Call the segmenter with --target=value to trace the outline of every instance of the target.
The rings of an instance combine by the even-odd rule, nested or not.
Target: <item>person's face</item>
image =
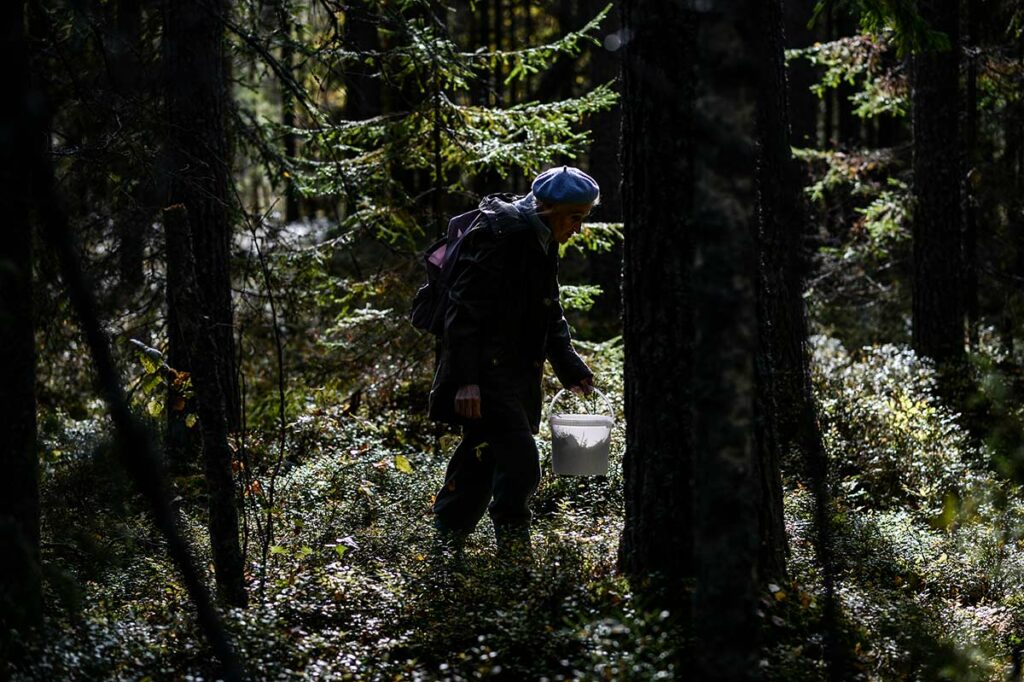
[[[580,231],[582,222],[588,215],[592,207],[592,204],[557,204],[555,205],[541,205],[539,213],[552,231],[552,235],[558,244],[565,244],[572,236]]]

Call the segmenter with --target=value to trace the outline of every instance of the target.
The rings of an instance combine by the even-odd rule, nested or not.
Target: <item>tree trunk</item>
[[[599,209],[603,220],[621,222],[622,214],[621,189],[622,174],[619,159],[619,133],[621,129],[622,98],[612,109],[591,114],[591,127],[593,139],[589,155],[589,171],[601,188],[601,202]],[[591,85],[601,84],[619,77],[621,62],[617,53],[601,45],[589,47],[590,67],[589,77]],[[591,19],[607,4],[597,0],[587,0],[581,9],[587,21]],[[618,15],[612,12],[602,26],[602,34],[611,35],[618,33],[620,25]]]
[[[293,24],[290,5],[282,2],[278,7],[280,29],[283,39],[281,54],[282,65],[289,77],[294,78],[294,69]],[[297,222],[300,217],[299,195],[291,176],[285,178],[285,223]],[[289,84],[281,83],[281,122],[287,128],[294,128],[296,122],[295,113],[295,98]],[[295,133],[286,130],[283,140],[285,157],[290,161],[297,156],[297,137]]]
[[[801,237],[807,233],[807,221],[802,207],[800,172],[791,158],[781,10],[778,0],[770,0],[762,6],[757,22],[763,29],[755,34],[755,63],[759,66],[757,127],[759,147],[756,177],[758,194],[757,262],[758,266],[757,290],[759,338],[757,370],[758,396],[758,449],[757,468],[761,494],[759,567],[762,579],[784,579],[787,548],[783,514],[781,467],[784,457],[797,451],[804,455],[817,450],[808,440],[820,439],[813,403],[806,349],[807,326],[802,294]],[[813,418],[804,424],[806,414]]]
[[[978,340],[979,307],[978,300],[977,236],[977,198],[973,190],[972,181],[976,176],[978,162],[978,100],[977,83],[978,77],[977,60],[973,52],[980,43],[979,36],[980,20],[977,0],[966,0],[964,6],[967,12],[967,35],[963,45],[970,53],[967,58],[965,105],[964,157],[967,168],[963,176],[963,201],[964,219],[962,241],[963,310],[966,316],[969,342],[972,349],[977,348]]]
[[[693,130],[697,16],[678,5],[666,5],[648,0],[626,0],[621,7],[621,24],[632,36],[622,49],[622,139],[624,243],[623,297],[626,448],[623,464],[625,487],[625,522],[618,554],[619,568],[636,582],[659,576],[670,583],[695,576],[693,549],[694,503],[694,458],[692,396],[694,320],[690,266],[694,253],[693,228],[693,135],[667,133]]]
[[[1024,82],[1018,85],[1018,104],[1004,118],[1004,135],[1006,141],[1003,156],[1004,171],[1011,189],[1004,201],[1007,218],[1007,232],[1011,246],[1011,254],[1005,268],[1008,275],[1000,321],[1000,337],[1005,350],[1012,356],[1014,352],[1017,323],[1013,316],[1015,304],[1019,305],[1024,289],[1024,104]],[[1024,36],[1019,36],[1017,43],[1017,55],[1018,67],[1024,67]]]
[[[819,147],[826,150],[836,147],[836,142],[834,132],[834,120],[836,95],[834,89],[830,88],[825,91],[822,106],[822,134]],[[833,3],[827,3],[822,13],[824,28],[825,42],[831,41],[836,38],[834,17],[835,7]]]
[[[516,0],[508,0],[508,34],[507,45],[509,50],[520,49],[525,46],[524,41],[521,41],[519,35],[517,11],[517,4]],[[518,78],[511,81],[508,86],[508,101],[509,105],[513,105],[521,101],[519,91],[519,82]]]
[[[827,487],[827,458],[818,422],[806,350],[807,320],[802,296],[804,265],[802,238],[808,231],[801,189],[801,171],[791,157],[784,72],[782,19],[779,0],[773,0],[760,6],[751,43],[759,73],[757,129],[759,144],[756,178],[758,191],[757,264],[758,351],[757,356],[757,401],[755,474],[760,494],[758,509],[759,531],[758,575],[763,584],[769,580],[781,581],[786,575],[787,541],[784,524],[781,468],[784,460],[796,464],[814,492],[816,508],[817,553],[824,578],[825,592],[823,621],[826,655],[830,675],[836,678],[835,647],[836,621],[831,527],[829,518],[830,498]]]
[[[964,327],[961,301],[960,252],[960,196],[958,54],[958,3],[945,0],[921,0],[918,5],[921,16],[932,28],[948,35],[951,47],[947,50],[925,49],[915,55],[913,72],[914,186],[913,260],[914,264],[913,302],[913,344],[916,351],[941,363],[960,359],[963,354]]]
[[[528,46],[538,43],[534,35],[534,24],[532,15],[534,4],[531,0],[522,0],[522,7],[524,19],[525,38],[524,43]],[[523,81],[521,101],[530,101],[531,97],[533,77],[531,73],[527,72],[524,77]]]
[[[366,65],[351,63],[346,68],[344,81],[346,92],[345,117],[350,120],[362,120],[381,114],[382,104],[380,80],[373,75],[374,68]],[[367,3],[363,0],[353,0],[347,4],[346,17],[346,46],[350,49],[360,51],[378,51],[381,47],[377,28],[378,20],[371,12]]]
[[[758,625],[756,610],[758,522],[753,450],[755,385],[754,354],[758,330],[754,276],[756,268],[753,238],[756,56],[748,48],[762,31],[755,2],[723,2],[702,11],[691,6],[654,7],[645,0],[627,0],[622,9],[623,25],[630,37],[623,54],[623,200],[626,229],[624,276],[624,321],[627,439],[624,463],[626,516],[619,554],[620,568],[634,580],[659,576],[677,594],[694,578],[693,623],[698,624],[694,654],[700,679],[752,680],[756,672]]]
[[[141,205],[146,195],[147,180],[140,176],[140,169],[127,163],[119,170],[125,182],[130,183],[132,188],[127,200],[127,205],[118,211],[115,219],[118,238],[118,253],[121,290],[126,293],[136,293],[144,283],[143,263],[145,252],[145,239],[150,213]],[[118,0],[116,8],[116,21],[114,37],[112,42],[111,73],[114,91],[122,98],[126,99],[140,96],[144,81],[140,63],[140,56],[142,48],[142,0]]]
[[[795,59],[787,65],[789,86],[792,139],[795,146],[802,147],[814,147],[817,141],[817,126],[821,101],[810,89],[817,79],[814,69],[806,59]],[[786,48],[805,48],[811,46],[818,38],[819,28],[809,29],[807,25],[813,14],[814,2],[810,0],[790,0],[784,3]]]
[[[491,0],[493,9],[492,11],[493,27],[492,27],[495,50],[502,51],[505,47],[504,40],[505,36],[504,23],[503,0]],[[502,106],[506,104],[505,94],[506,88],[503,83],[504,77],[504,70],[500,62],[492,66],[492,90],[495,96],[494,106]]]
[[[695,537],[697,579],[694,603],[694,625],[698,624],[696,657],[700,680],[744,680],[756,677],[759,620],[756,614],[758,525],[758,497],[754,471],[755,352],[757,337],[754,235],[757,59],[750,48],[766,28],[755,19],[762,2],[755,0],[718,3],[700,16],[698,33],[696,121],[694,126],[695,216],[691,225],[696,246],[692,278],[695,319],[693,369],[696,525]]]
[[[197,284],[207,299],[216,337],[218,374],[222,377],[228,429],[235,432],[241,427],[235,348],[230,267],[234,197],[232,189],[230,151],[227,123],[231,100],[228,88],[227,59],[225,54],[222,17],[227,10],[224,0],[167,0],[164,5],[164,50],[168,128],[168,148],[171,158],[171,203],[183,203],[189,213],[195,247]],[[174,369],[187,369],[192,358],[184,358],[172,341],[170,356]],[[171,328],[168,333],[172,338],[179,337],[178,330]]]
[[[835,90],[837,102],[837,127],[836,132],[839,148],[846,150],[855,150],[863,145],[862,130],[862,120],[854,112],[854,105],[851,99],[857,92],[857,87],[842,79]],[[847,37],[857,35],[858,27],[852,16],[847,11],[840,11],[839,17],[835,18],[837,37]]]
[[[536,90],[532,98],[538,101],[545,102],[557,100],[563,100],[573,97],[576,68],[576,59],[568,55],[560,55],[555,59],[550,68],[541,75]],[[555,16],[558,23],[559,37],[576,27],[572,24],[576,17],[572,0],[558,0]]]
[[[32,231],[30,225],[30,168],[45,139],[32,105],[38,94],[31,91],[24,33],[24,3],[20,0],[3,3],[0,13],[0,30],[4,31],[0,48],[0,60],[9,70],[8,90],[0,105],[0,128],[7,133],[0,137],[0,191],[7,214],[7,228],[0,242],[0,405],[2,446],[0,456],[0,552],[0,657],[7,655],[8,633],[39,622],[41,615],[41,591],[39,567],[40,522],[35,384],[35,347],[32,296]]]
[[[476,42],[470,48],[470,52],[482,47],[486,51],[491,49],[490,16],[490,0],[482,0],[477,6],[477,11],[473,13],[473,21],[476,28]],[[490,83],[489,78],[480,77],[471,86],[471,91],[473,98],[473,103],[486,106],[488,102]]]
[[[227,440],[227,421],[221,368],[218,362],[217,337],[205,293],[199,288],[195,265],[195,242],[191,233],[187,211],[183,205],[175,205],[163,210],[166,243],[168,307],[174,310],[179,323],[177,342],[193,360],[191,378],[195,390],[202,444],[205,476],[209,501],[209,530],[219,598],[232,606],[246,606],[247,599],[244,583],[244,561],[239,544],[237,507],[232,471],[232,453]]]
[[[616,104],[612,109],[592,114],[589,124],[592,132],[588,169],[601,188],[600,205],[596,207],[592,220],[622,222],[621,185],[622,172],[619,160],[619,134],[621,127],[621,104]],[[592,320],[607,323],[607,336],[618,335],[621,322],[621,279],[622,245],[617,243],[609,253],[591,253],[587,255],[589,270],[589,281],[600,286],[603,291],[591,310]],[[617,53],[601,45],[590,47],[590,84],[604,83],[619,77],[620,61]],[[604,2],[588,0],[581,9],[588,21],[603,8]],[[603,33],[609,35],[619,32],[618,14],[612,12],[603,25]]]

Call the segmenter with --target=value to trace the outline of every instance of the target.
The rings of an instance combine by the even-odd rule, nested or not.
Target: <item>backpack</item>
[[[413,299],[410,319],[414,327],[421,331],[430,333],[439,337],[443,336],[451,274],[465,237],[479,222],[484,212],[479,208],[459,215],[451,219],[445,236],[429,246],[422,256],[427,273],[427,282],[419,288]]]

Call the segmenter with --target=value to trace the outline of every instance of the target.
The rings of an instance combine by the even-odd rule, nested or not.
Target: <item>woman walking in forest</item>
[[[599,200],[599,187],[592,177],[574,167],[562,166],[538,174],[525,198],[501,193],[485,196],[464,237],[451,272],[442,344],[430,397],[430,418],[463,427],[463,438],[449,462],[443,484],[432,507],[441,547],[460,552],[465,539],[487,511],[494,524],[499,553],[509,558],[529,560],[531,513],[528,504],[540,480],[539,457],[534,437],[538,433],[542,406],[542,369],[547,358],[564,387],[587,393],[593,390],[593,373],[572,347],[569,329],[560,303],[557,275],[559,247],[580,230],[582,221]]]

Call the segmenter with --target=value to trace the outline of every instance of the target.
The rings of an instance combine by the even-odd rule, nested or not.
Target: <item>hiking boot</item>
[[[532,548],[529,525],[511,526],[502,526],[496,525],[495,530],[498,558],[509,565],[519,567],[527,567],[533,564]]]
[[[448,529],[435,522],[436,528],[431,547],[431,563],[436,570],[451,571],[462,573],[465,569],[465,544],[469,534],[468,531]]]

